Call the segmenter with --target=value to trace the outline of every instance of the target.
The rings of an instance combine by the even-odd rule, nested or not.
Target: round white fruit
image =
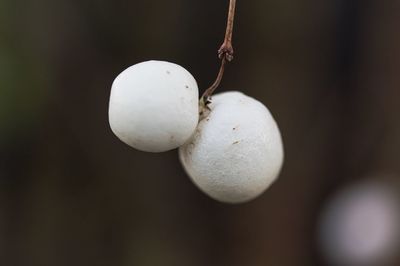
[[[392,259],[398,253],[400,246],[400,207],[397,188],[399,184],[389,182],[379,177],[379,179],[364,180],[343,188],[336,193],[327,203],[319,220],[319,245],[327,260],[333,265],[347,266],[350,265],[364,266],[371,265],[393,265],[385,261]]]
[[[160,152],[170,150],[178,147],[185,143],[193,133],[198,123],[198,89],[196,81],[190,73],[182,67],[172,63],[161,61],[146,61],[132,66],[123,71],[113,82],[109,105],[109,120],[111,128],[117,137],[127,144],[139,150],[151,152]]]
[[[248,201],[258,196],[274,182],[280,171],[283,161],[283,147],[280,132],[275,121],[267,108],[260,102],[239,92],[225,92],[214,96],[210,105],[210,112],[199,124],[193,137],[179,149],[180,159],[186,171],[196,185],[204,192],[216,200],[229,203],[238,203]]]

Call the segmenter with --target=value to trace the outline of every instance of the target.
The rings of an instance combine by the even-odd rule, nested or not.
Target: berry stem
[[[224,73],[225,67],[226,62],[229,62],[233,60],[233,54],[234,52],[232,44],[232,37],[234,20],[235,14],[236,0],[230,0],[228,16],[227,21],[226,31],[224,40],[218,51],[218,56],[221,60],[221,65],[216,79],[212,85],[202,94],[201,100],[206,107],[210,102],[210,98],[213,93],[218,87],[222,79]]]

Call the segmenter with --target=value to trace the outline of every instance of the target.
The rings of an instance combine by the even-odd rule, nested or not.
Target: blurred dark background
[[[136,151],[121,142],[112,133],[108,124],[108,101],[112,81],[121,71],[132,64],[152,59],[171,61],[188,69],[197,80],[202,92],[214,79],[219,67],[216,52],[224,37],[228,1],[98,0],[0,0],[0,265],[28,266],[33,265],[134,265],[289,266],[332,265],[318,243],[319,216],[330,197],[347,185],[372,179],[396,187],[400,171],[400,1],[344,0],[318,1],[238,1],[234,33],[235,60],[228,66],[219,91],[239,90],[261,101],[271,110],[281,129],[285,148],[285,163],[279,180],[260,197],[246,204],[230,205],[219,203],[207,197],[193,185],[180,166],[176,151],[154,154]],[[385,262],[374,262],[376,266],[400,265],[400,260],[395,255]]]

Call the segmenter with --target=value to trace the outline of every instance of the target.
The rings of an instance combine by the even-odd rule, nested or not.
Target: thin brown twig
[[[224,72],[226,61],[232,61],[234,52],[232,44],[232,39],[234,19],[235,14],[236,0],[230,0],[228,16],[225,36],[223,44],[220,47],[218,51],[218,56],[221,60],[221,65],[217,77],[215,81],[203,94],[201,98],[206,106],[209,102],[211,96],[215,90],[219,85],[222,79]]]
[[[210,102],[210,98],[212,94],[219,85],[222,79],[224,73],[226,61],[226,57],[222,57],[221,61],[221,65],[216,79],[212,85],[205,91],[202,97],[203,100],[205,105],[208,105]]]

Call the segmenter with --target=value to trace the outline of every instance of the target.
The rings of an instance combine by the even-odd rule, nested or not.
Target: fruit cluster
[[[222,202],[233,203],[246,202],[260,195],[278,177],[283,161],[283,146],[278,126],[267,108],[260,102],[239,92],[234,91],[216,94],[209,104],[199,103],[199,94],[196,81],[190,73],[179,65],[162,61],[148,61],[131,66],[122,72],[115,80],[112,86],[109,107],[109,120],[112,131],[122,141],[136,149],[149,152],[161,152],[179,148],[179,158],[184,168],[191,179],[200,189],[211,197]]]

